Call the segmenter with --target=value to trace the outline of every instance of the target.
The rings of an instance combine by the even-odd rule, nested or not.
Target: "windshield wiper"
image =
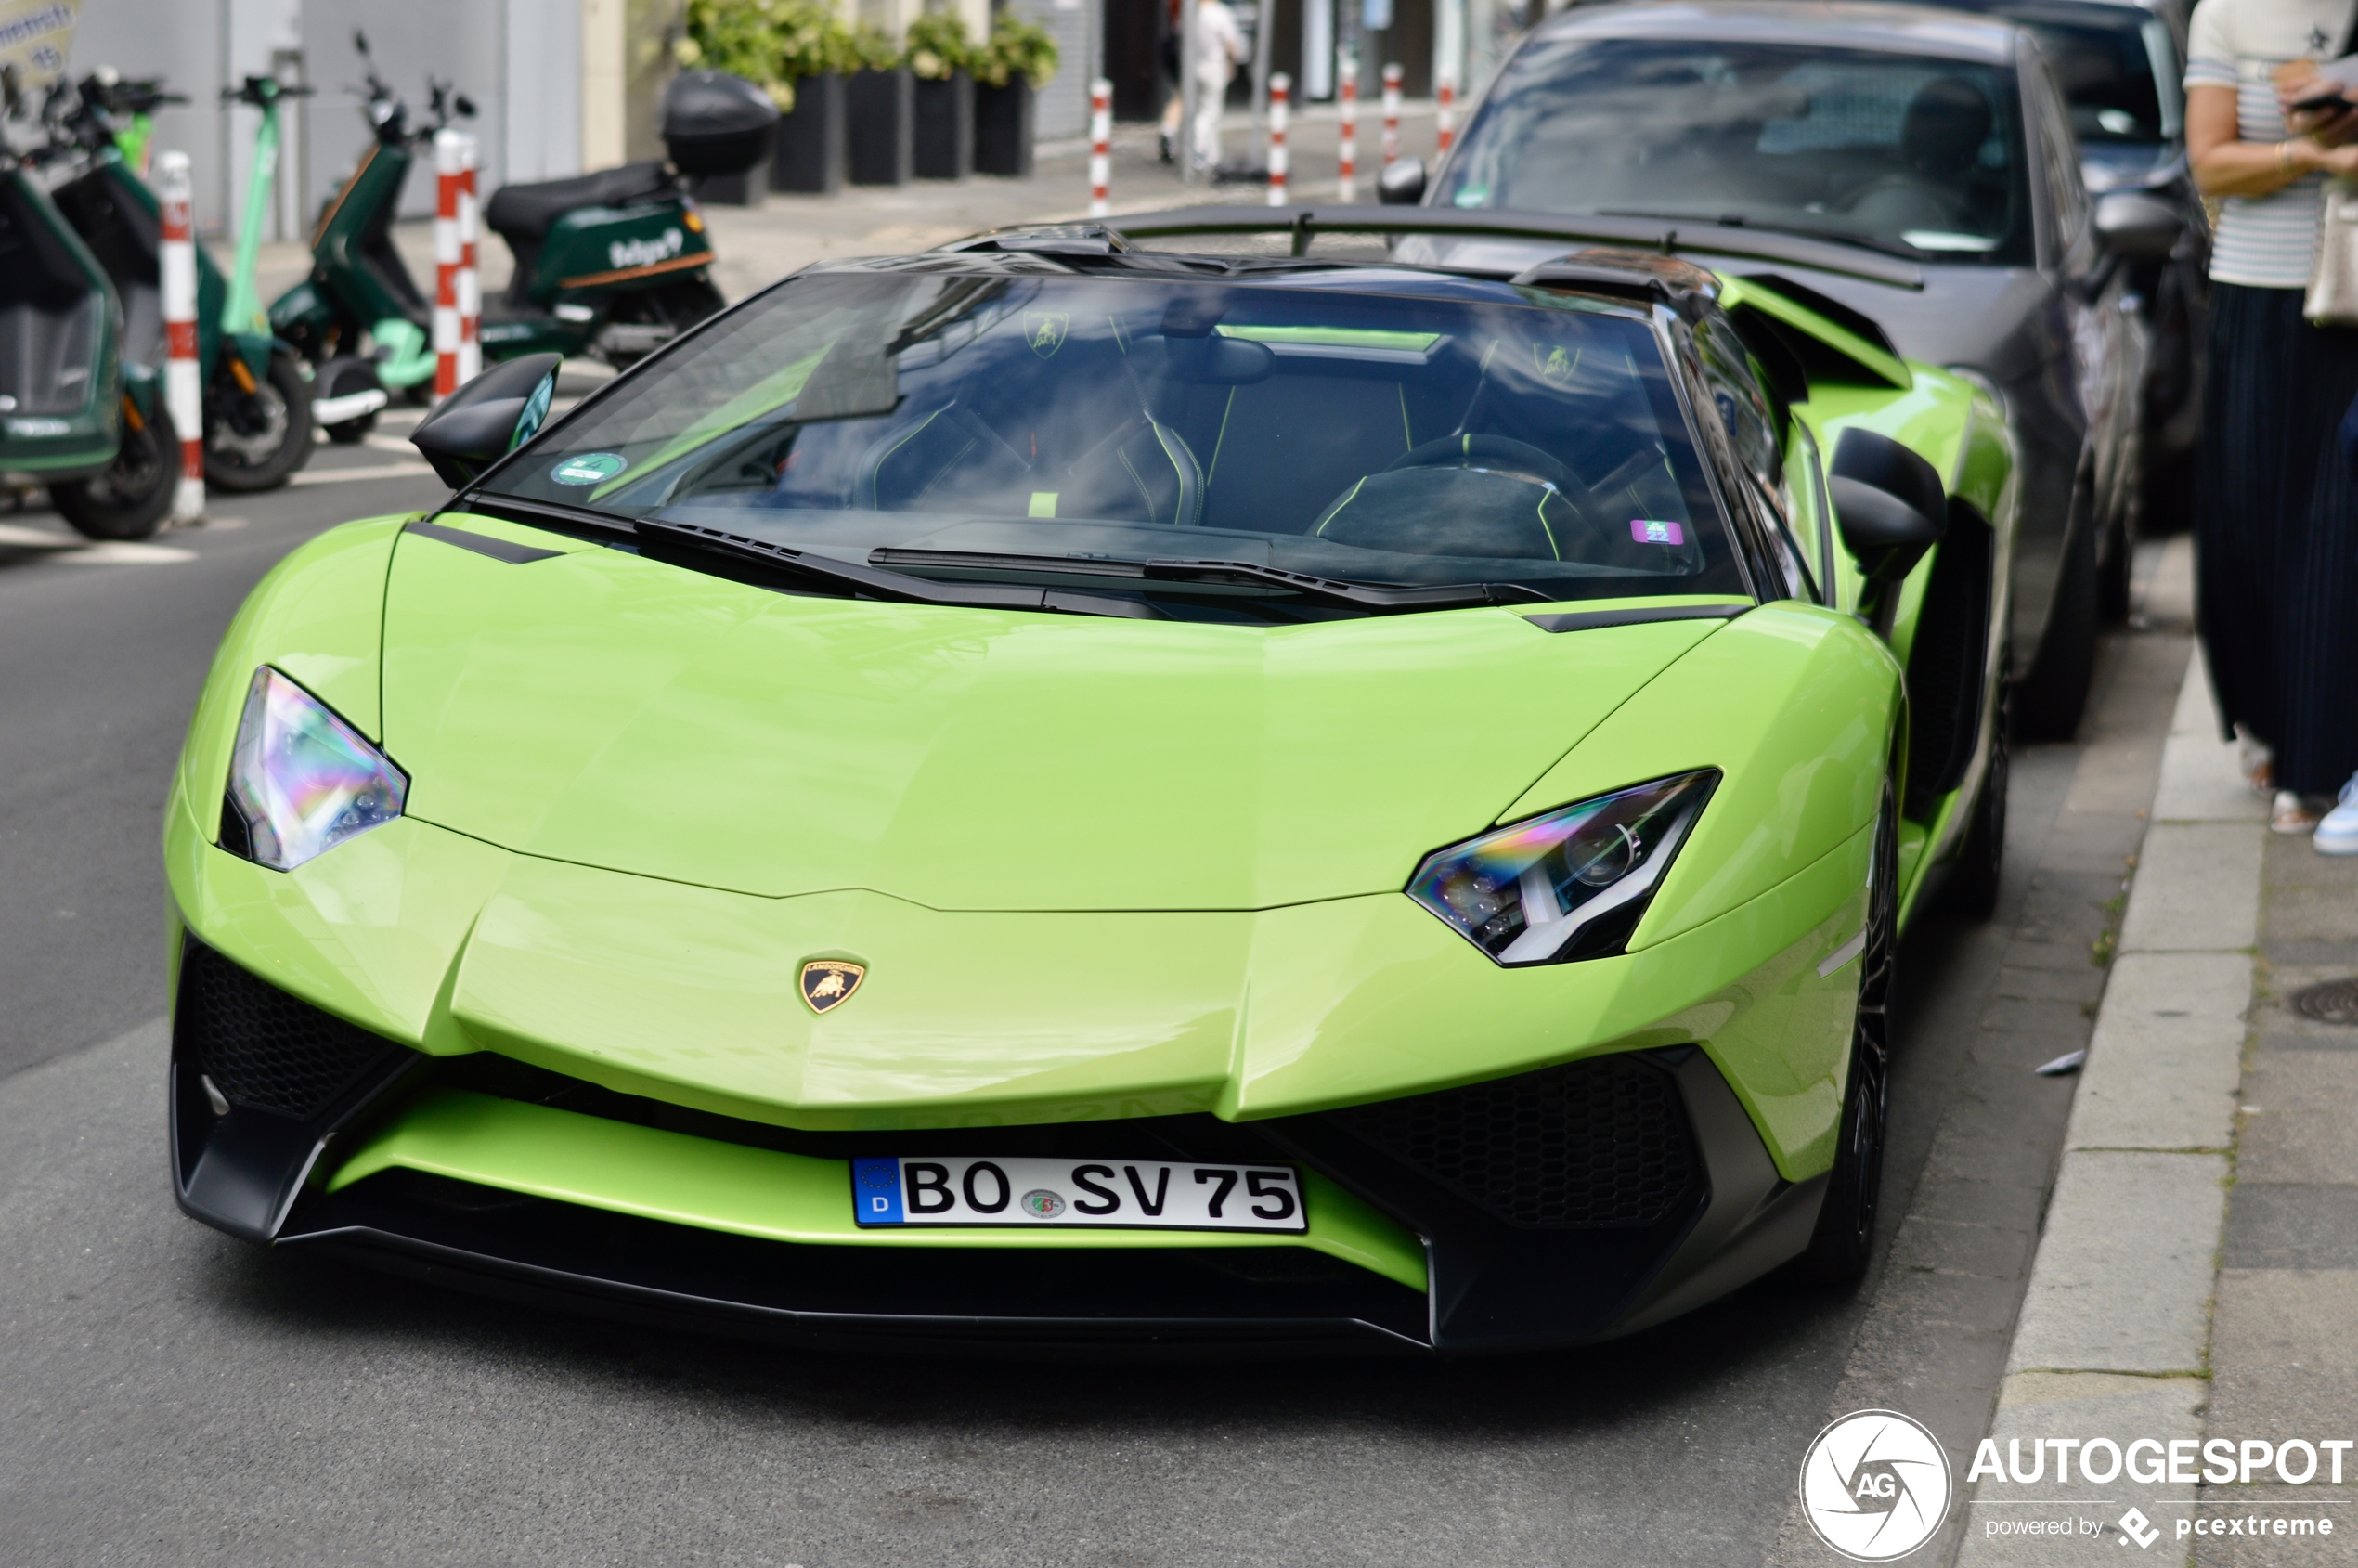
[[[1150,579],[1200,582],[1237,580],[1286,588],[1306,597],[1374,610],[1409,610],[1552,602],[1547,593],[1520,585],[1481,582],[1424,586],[1395,586],[1319,577],[1236,561],[1157,559],[1143,563],[1142,574]]]
[[[1651,210],[1602,209],[1598,215],[1633,218],[1778,233],[1854,246],[1913,261],[1923,261],[1925,253],[1904,242],[1836,227],[1820,227],[1777,220],[1765,220],[1744,214],[1717,214],[1697,212],[1679,214]],[[1708,250],[1707,245],[1695,248]]]
[[[672,553],[736,564],[757,577],[787,577],[806,584],[885,601],[948,606],[1034,610],[1131,618],[1168,619],[1166,613],[1142,599],[1021,585],[966,583],[952,587],[905,573],[842,560],[697,525],[641,518],[634,525],[641,553],[658,561]]]
[[[881,548],[870,551],[870,561],[880,565],[927,565],[964,570],[1002,569],[1053,572],[1159,581],[1278,587],[1304,598],[1372,611],[1408,610],[1553,602],[1548,594],[1516,584],[1470,583],[1426,586],[1396,586],[1320,577],[1252,564],[1225,560],[1151,559],[1142,562],[1097,558],[992,552]]]

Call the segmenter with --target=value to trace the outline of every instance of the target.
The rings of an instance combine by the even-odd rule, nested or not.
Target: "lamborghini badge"
[[[848,961],[816,960],[804,964],[799,977],[802,997],[814,1013],[824,1014],[849,999],[864,978],[864,965]]]

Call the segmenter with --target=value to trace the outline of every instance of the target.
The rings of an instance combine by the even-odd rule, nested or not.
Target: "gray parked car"
[[[2140,190],[2170,204],[2181,214],[2182,238],[2168,256],[2135,260],[2127,269],[2153,343],[2144,393],[2144,525],[2170,529],[2189,524],[2207,344],[2208,222],[2185,157],[2182,84],[2189,13],[2182,0],[1946,0],[1956,8],[1989,11],[2028,27],[2049,58],[2067,105],[2079,149],[2082,177],[2092,194]]]
[[[2066,100],[2035,36],[2006,19],[1884,5],[1756,0],[1706,5],[1656,1],[1581,6],[1535,29],[1500,70],[1455,150],[1432,178],[1405,162],[1386,173],[1384,199],[1468,211],[1499,208],[1593,216],[1600,238],[1670,248],[1736,275],[1769,273],[1846,312],[1911,356],[1968,373],[1994,390],[2020,440],[2022,497],[2011,557],[2011,657],[2018,723],[2028,735],[2068,735],[2082,712],[2101,610],[2124,602],[2142,483],[2142,395],[2150,344],[2133,267],[2164,258],[2183,238],[2182,214],[2146,192],[2089,195]],[[1561,249],[1511,238],[1409,236],[1399,242],[1401,259],[1511,268]],[[1760,260],[1769,236],[1803,240],[1773,264]]]

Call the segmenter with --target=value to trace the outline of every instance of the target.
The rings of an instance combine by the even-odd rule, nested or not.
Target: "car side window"
[[[1782,452],[1774,432],[1774,420],[1748,352],[1733,326],[1725,317],[1714,312],[1695,323],[1693,336],[1703,377],[1739,460],[1767,496],[1781,497],[1782,489]]]
[[[2035,44],[2025,35],[2025,100],[2036,121],[2043,170],[2055,226],[2057,260],[2075,257],[2090,230],[2089,204],[2078,163],[2078,145],[2049,64]]]
[[[1835,531],[1818,446],[1807,427],[1797,419],[1791,422],[1793,448],[1786,465],[1785,509],[1794,522],[1795,543],[1812,581],[1815,601],[1830,608],[1836,606]]]

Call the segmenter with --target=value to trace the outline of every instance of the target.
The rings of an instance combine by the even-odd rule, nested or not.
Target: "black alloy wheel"
[[[232,493],[250,493],[279,487],[307,460],[312,444],[311,388],[290,356],[273,354],[265,375],[249,393],[242,389],[225,350],[206,401],[206,478],[210,487]]]
[[[1891,788],[1886,783],[1872,855],[1863,947],[1859,956],[1859,993],[1837,1151],[1813,1238],[1794,1266],[1802,1280],[1820,1286],[1852,1287],[1863,1278],[1872,1255],[1886,1139],[1890,1055],[1889,1015],[1896,965],[1897,908],[1896,813]]]
[[[134,423],[132,411],[126,407],[117,455],[108,468],[90,478],[50,486],[54,506],[78,532],[97,540],[136,540],[154,535],[170,511],[181,467],[180,441],[162,395],[157,395],[154,409]]]

